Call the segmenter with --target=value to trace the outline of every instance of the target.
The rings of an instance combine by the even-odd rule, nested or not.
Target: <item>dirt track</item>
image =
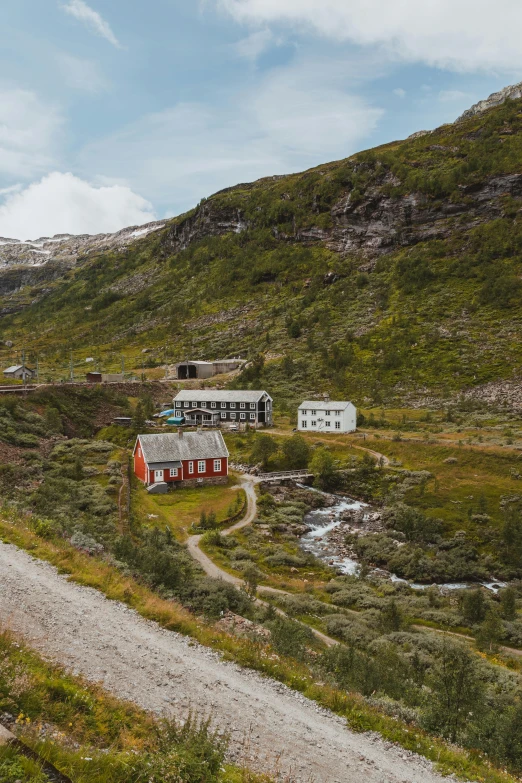
[[[347,730],[343,721],[280,684],[220,659],[219,655],[182,636],[165,630],[141,617],[124,605],[110,601],[97,591],[70,583],[51,566],[10,545],[0,543],[0,617],[3,624],[22,634],[35,648],[74,671],[103,684],[106,689],[159,714],[167,713],[182,717],[192,708],[202,714],[211,714],[216,726],[232,733],[231,753],[258,770],[271,772],[278,768],[300,783],[419,783],[440,783],[445,779],[433,772],[429,762],[381,740],[376,735],[357,735]]]

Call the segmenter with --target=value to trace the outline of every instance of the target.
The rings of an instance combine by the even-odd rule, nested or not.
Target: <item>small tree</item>
[[[146,425],[145,415],[141,401],[138,401],[134,413],[132,420],[132,423],[135,430],[140,431],[144,429]]]
[[[494,652],[498,650],[498,645],[503,635],[504,631],[503,625],[497,610],[489,609],[484,620],[479,629],[476,636],[477,644],[482,651]]]
[[[143,411],[145,419],[151,419],[154,414],[155,408],[153,399],[150,393],[142,396],[141,401]]]
[[[244,582],[243,589],[252,600],[256,598],[258,586],[262,575],[256,566],[252,564],[246,567],[243,573]]]
[[[445,639],[441,655],[434,669],[430,684],[431,688],[425,709],[425,723],[428,729],[438,731],[453,742],[457,741],[468,720],[468,716],[482,703],[484,687],[480,677],[476,656],[467,648],[459,644],[451,643]]]
[[[335,462],[330,452],[324,448],[318,448],[315,452],[310,463],[310,471],[315,477],[315,485],[321,489],[326,490],[331,489],[335,484],[336,475],[335,468]]]
[[[381,622],[384,633],[389,633],[401,630],[404,624],[404,618],[401,610],[393,598],[392,598],[381,611]]]
[[[462,610],[465,620],[473,625],[481,623],[484,619],[486,614],[487,608],[486,600],[481,587],[473,590],[469,590],[464,593],[462,600]]]
[[[208,529],[207,528],[207,515],[205,510],[201,510],[200,516],[199,527],[204,530]]]
[[[283,446],[283,453],[289,470],[298,469],[303,469],[307,467],[310,457],[310,448],[304,438],[300,435],[294,435],[294,436],[286,440]]]
[[[267,470],[270,458],[278,451],[278,447],[273,438],[265,434],[260,434],[256,438],[252,452],[251,457],[255,462],[260,462],[264,470]]]
[[[77,456],[74,463],[72,472],[72,476],[74,480],[79,481],[83,480],[84,474],[83,465],[80,456]]]
[[[506,621],[511,621],[515,620],[517,615],[516,606],[516,594],[513,588],[509,587],[501,591],[500,595],[501,603],[501,610],[502,616]]]

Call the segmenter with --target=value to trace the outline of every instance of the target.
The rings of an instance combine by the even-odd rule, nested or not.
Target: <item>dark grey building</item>
[[[249,424],[253,426],[273,426],[273,400],[266,391],[245,391],[187,390],[179,392],[174,401],[174,406],[177,415],[184,415],[188,423],[200,424],[212,426],[234,423],[241,424]]]

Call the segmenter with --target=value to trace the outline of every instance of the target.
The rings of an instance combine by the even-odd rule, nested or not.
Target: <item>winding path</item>
[[[281,773],[289,783],[415,783],[444,783],[445,779],[435,771],[429,761],[381,739],[375,734],[357,734],[347,729],[345,721],[283,685],[257,673],[225,661],[215,652],[143,618],[125,605],[108,599],[98,591],[72,583],[52,566],[11,545],[0,542],[0,624],[22,635],[36,650],[94,682],[98,682],[118,697],[127,699],[156,714],[185,718],[191,710],[200,715],[210,715],[216,728],[231,734],[231,756],[254,769],[271,774]]]

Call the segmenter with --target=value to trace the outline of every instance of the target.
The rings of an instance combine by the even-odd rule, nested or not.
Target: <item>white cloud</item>
[[[235,44],[234,48],[238,56],[255,62],[274,42],[275,38],[272,32],[268,28],[262,30],[256,31]]]
[[[82,59],[66,53],[59,53],[56,58],[59,67],[62,73],[62,76],[66,84],[72,88],[91,93],[98,93],[108,89],[108,83],[103,75],[99,66],[96,62],[86,59]]]
[[[109,233],[131,225],[139,225],[155,219],[151,204],[127,187],[120,185],[96,187],[69,173],[54,172],[19,192],[9,195],[0,207],[0,235],[26,240],[61,233],[81,234],[86,233]]]
[[[83,0],[70,0],[67,4],[62,7],[64,11],[83,23],[98,35],[104,38],[117,48],[121,48],[118,40],[114,34],[108,22],[96,11],[92,8]]]
[[[254,90],[221,98],[216,109],[193,103],[180,104],[161,112],[147,115],[115,134],[90,145],[84,150],[79,164],[85,172],[99,171],[116,180],[124,177],[131,187],[173,213],[180,212],[219,189],[264,176],[302,170],[332,159],[346,157],[356,151],[359,143],[374,130],[383,112],[354,94],[355,80],[350,74],[357,71],[352,63],[344,60],[323,62],[312,61],[274,70],[261,79]],[[369,64],[362,72],[370,72],[373,67]]]
[[[393,94],[401,98],[404,98],[406,95],[406,91],[402,88],[397,88],[393,90]]]
[[[230,13],[240,22],[263,25],[278,23],[297,25],[338,41],[350,41],[358,44],[384,46],[400,58],[458,71],[511,71],[522,68],[522,48],[520,44],[520,31],[522,27],[522,3],[518,0],[498,0],[494,4],[489,0],[422,0],[335,0],[215,0],[219,6]]]
[[[36,176],[56,164],[55,150],[61,134],[63,118],[59,109],[40,100],[33,92],[20,89],[0,89],[0,174],[10,178],[23,179]]]

